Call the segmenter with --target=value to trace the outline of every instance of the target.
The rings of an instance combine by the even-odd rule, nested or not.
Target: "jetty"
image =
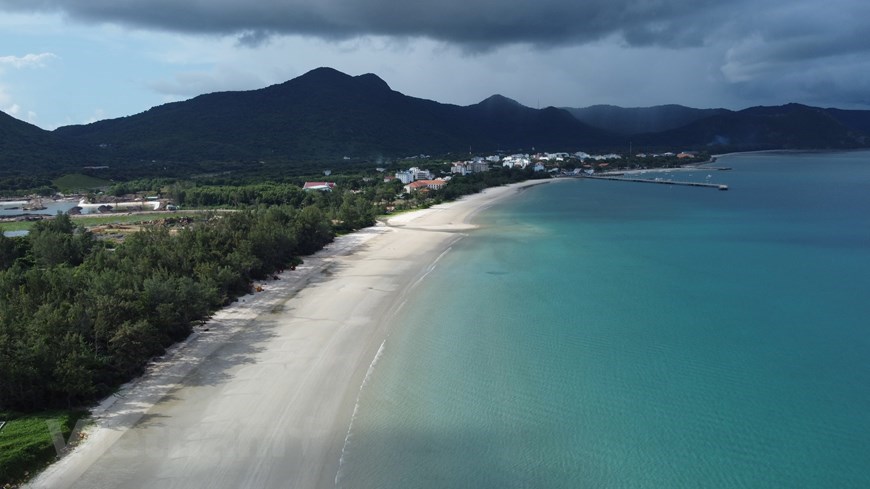
[[[593,179],[598,180],[606,180],[628,182],[646,183],[696,187],[713,188],[722,191],[728,191],[728,185],[703,182],[680,181],[666,180],[658,178],[654,179],[634,178],[614,175],[610,176],[578,175],[579,178]]]

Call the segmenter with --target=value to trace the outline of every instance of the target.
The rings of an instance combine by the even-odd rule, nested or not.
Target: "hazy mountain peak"
[[[322,79],[345,79],[350,78],[350,76],[340,71],[330,67],[319,67],[314,69],[313,69],[298,77],[297,79],[315,78]]]
[[[373,88],[385,90],[391,90],[390,86],[382,79],[376,75],[372,73],[368,73],[357,76],[353,78],[360,83]]]
[[[627,108],[611,105],[595,105],[583,108],[564,108],[576,118],[590,125],[626,135],[659,132],[678,128],[717,114],[729,112],[723,109],[697,109],[674,104],[649,107],[637,107]]]
[[[499,94],[495,94],[487,98],[479,103],[478,105],[495,106],[524,107],[526,107],[517,101]]]

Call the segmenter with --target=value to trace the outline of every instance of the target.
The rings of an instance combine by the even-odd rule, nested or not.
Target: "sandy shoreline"
[[[408,293],[436,264],[438,258],[471,227],[472,215],[523,188],[545,182],[531,181],[506,187],[493,188],[461,200],[390,218],[388,222],[344,236],[276,280],[263,283],[265,292],[249,295],[215,314],[211,321],[149,368],[144,376],[130,383],[94,410],[94,423],[85,442],[37,477],[29,487],[50,488],[269,488],[273,487],[332,488],[359,390],[392,325],[391,321]]]

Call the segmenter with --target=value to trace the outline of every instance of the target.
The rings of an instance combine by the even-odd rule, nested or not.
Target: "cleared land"
[[[105,214],[99,215],[88,215],[72,216],[75,223],[85,227],[98,226],[112,224],[140,224],[162,219],[172,218],[193,217],[201,217],[205,211],[190,211],[156,212],[144,213]],[[8,231],[29,230],[35,223],[35,221],[11,221],[9,222],[0,222],[0,231]]]
[[[82,174],[68,174],[57,178],[52,181],[52,182],[57,188],[64,192],[94,189],[104,187],[110,185],[110,181],[103,179]]]

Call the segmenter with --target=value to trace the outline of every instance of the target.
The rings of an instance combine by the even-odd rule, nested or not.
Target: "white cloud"
[[[15,56],[0,56],[0,75],[4,66],[10,66],[16,69],[31,67],[44,67],[46,62],[57,57],[54,53],[40,53],[38,54],[27,54],[21,57]],[[37,117],[36,112],[29,110],[25,111],[19,104],[14,102],[6,86],[0,85],[0,110],[16,118],[35,124]]]
[[[102,120],[106,118],[106,111],[100,108],[96,108],[93,113],[85,122],[85,124],[90,124]]]
[[[47,52],[46,53],[32,54],[27,54],[21,57],[15,56],[0,56],[0,65],[11,66],[15,68],[36,67],[44,67],[47,61],[57,58],[55,54]]]
[[[0,85],[0,109],[7,114],[17,118],[17,113],[20,112],[20,107],[13,102],[12,98],[9,93],[7,87]]]
[[[38,118],[37,112],[31,110],[25,111],[19,104],[14,102],[6,87],[4,85],[0,85],[0,110],[11,116],[28,122],[35,125]]]
[[[0,109],[7,114],[20,120],[22,120],[35,125],[38,118],[37,112],[30,110],[25,111],[18,103],[12,103],[7,105],[8,99],[4,94],[0,93]]]
[[[172,79],[165,79],[152,82],[148,84],[149,88],[161,94],[176,97],[190,97],[211,92],[231,90],[244,90],[263,87],[266,83],[251,72],[238,70],[228,66],[222,65],[211,70],[197,71],[190,71],[175,73]]]

